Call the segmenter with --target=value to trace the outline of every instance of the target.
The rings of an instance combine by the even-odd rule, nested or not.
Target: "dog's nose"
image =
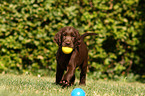
[[[71,42],[67,41],[69,42],[66,42],[67,45],[70,45]]]

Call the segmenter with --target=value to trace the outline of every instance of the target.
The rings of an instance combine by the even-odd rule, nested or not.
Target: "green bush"
[[[111,78],[115,75],[122,75],[127,74],[131,72],[137,73],[141,70],[139,68],[137,72],[133,66],[140,68],[143,66],[144,68],[143,61],[141,64],[142,57],[137,52],[140,48],[144,49],[145,46],[140,47],[140,42],[143,38],[138,38],[143,34],[144,34],[141,26],[144,23],[140,17],[142,14],[141,8],[138,6],[140,5],[139,0],[119,0],[115,1],[111,0],[73,0],[29,0],[4,0],[0,2],[0,14],[1,12],[0,19],[0,72],[9,72],[10,70],[14,70],[22,73],[28,71],[32,72],[36,72],[41,69],[46,69],[51,71],[55,70],[56,63],[55,56],[58,46],[53,42],[54,35],[59,29],[65,26],[72,26],[79,30],[81,34],[88,32],[93,32],[98,33],[98,37],[87,37],[85,40],[88,46],[89,50],[89,72],[101,72],[102,76]]]

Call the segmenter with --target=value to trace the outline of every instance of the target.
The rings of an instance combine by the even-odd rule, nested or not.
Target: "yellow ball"
[[[63,53],[68,54],[70,54],[73,50],[73,48],[69,47],[62,47],[62,49]]]

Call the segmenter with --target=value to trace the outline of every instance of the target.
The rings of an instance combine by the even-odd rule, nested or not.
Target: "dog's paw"
[[[62,87],[66,87],[70,86],[70,84],[67,80],[62,80],[60,81],[60,85],[64,86]]]

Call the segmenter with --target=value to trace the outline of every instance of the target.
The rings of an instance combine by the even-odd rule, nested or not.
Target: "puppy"
[[[56,84],[61,84],[63,86],[69,86],[74,84],[75,80],[75,69],[78,67],[80,67],[81,71],[80,76],[80,80],[79,84],[84,85],[86,84],[86,77],[88,61],[88,52],[87,47],[83,40],[85,39],[83,38],[89,35],[98,35],[95,33],[86,33],[80,36],[79,31],[72,27],[65,27],[61,29],[60,30],[56,35],[55,34],[54,40],[58,45],[59,47],[56,56],[57,63],[56,80]],[[62,47],[69,47],[73,48],[73,50],[70,54],[66,54],[62,52]],[[66,72],[64,75],[64,71],[66,70]]]

